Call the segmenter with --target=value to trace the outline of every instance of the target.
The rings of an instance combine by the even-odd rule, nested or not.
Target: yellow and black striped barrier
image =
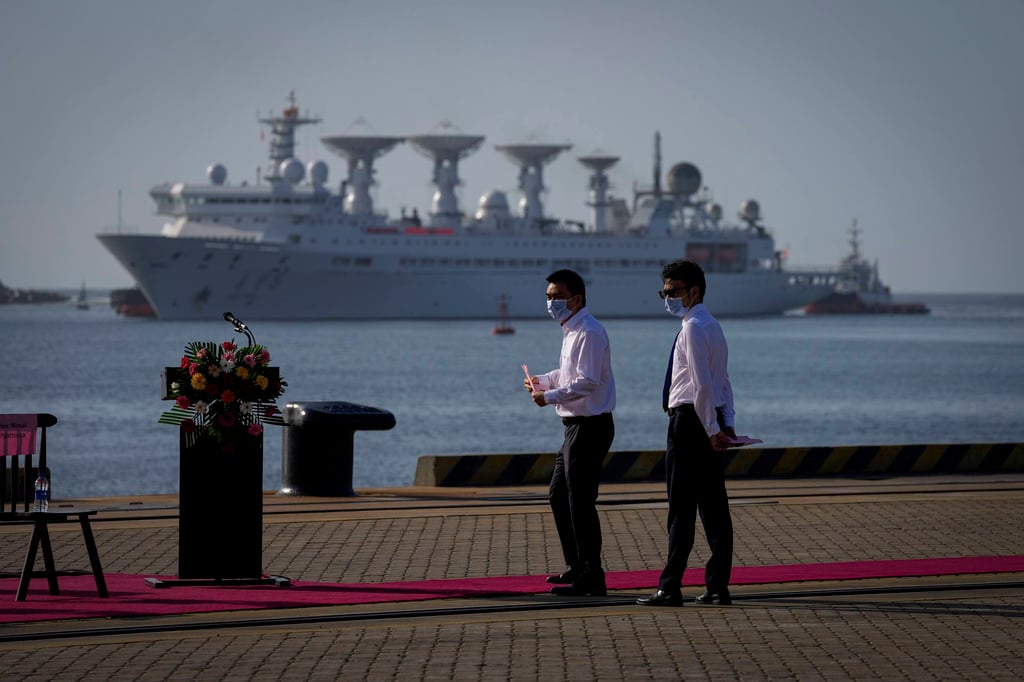
[[[731,449],[726,454],[726,477],[758,477],[936,473],[954,473],[1024,471],[1024,443],[1000,443],[996,444],[952,444]],[[427,455],[419,457],[414,484],[424,486],[468,486],[545,484],[550,480],[555,458],[554,452],[528,454],[449,455]],[[603,466],[603,482],[664,481],[664,451],[621,451],[608,453]]]

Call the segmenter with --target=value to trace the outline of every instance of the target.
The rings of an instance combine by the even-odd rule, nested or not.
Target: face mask
[[[676,317],[681,318],[685,316],[689,308],[684,305],[681,298],[666,298],[664,301],[667,312]]]
[[[568,308],[566,300],[547,300],[547,309],[550,316],[555,320],[560,322],[564,322],[570,317],[571,313]]]

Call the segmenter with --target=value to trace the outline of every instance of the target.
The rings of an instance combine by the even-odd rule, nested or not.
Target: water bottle
[[[33,510],[35,512],[48,512],[48,507],[50,490],[49,489],[49,482],[44,471],[40,470],[34,484],[35,492],[35,496]]]

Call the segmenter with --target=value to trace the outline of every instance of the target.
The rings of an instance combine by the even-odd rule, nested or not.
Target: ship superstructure
[[[722,210],[703,189],[700,171],[690,163],[675,164],[661,189],[660,136],[656,136],[654,187],[635,189],[632,205],[611,195],[606,172],[619,158],[602,152],[578,157],[589,173],[589,220],[562,220],[545,214],[543,169],[572,146],[525,143],[494,145],[519,167],[518,185],[522,195],[515,209],[503,191],[486,192],[472,215],[465,215],[458,203],[458,161],[481,148],[485,136],[463,134],[448,123],[425,135],[395,136],[345,134],[320,138],[324,145],[347,160],[347,173],[336,191],[328,186],[328,165],[319,159],[305,164],[295,157],[295,130],[321,120],[300,114],[293,97],[281,115],[260,119],[271,131],[269,167],[257,184],[229,184],[223,164],[210,165],[207,184],[162,184],[150,190],[159,213],[169,218],[159,235],[103,233],[98,238],[130,273],[162,319],[214,319],[227,310],[248,319],[491,319],[498,296],[507,296],[509,318],[537,317],[545,312],[538,285],[554,269],[573,268],[585,278],[595,313],[607,317],[649,317],[665,314],[657,294],[663,264],[684,256],[701,264],[709,276],[708,303],[719,316],[777,314],[821,297],[835,286],[834,272],[823,269],[796,272],[786,268],[754,200],[744,202],[738,224],[725,221]],[[404,141],[432,160],[435,195],[429,215],[405,214],[393,219],[373,203],[371,189],[377,181],[374,161]]]

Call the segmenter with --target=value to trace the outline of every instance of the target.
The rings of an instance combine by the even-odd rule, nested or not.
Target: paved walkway
[[[987,575],[737,587],[732,607],[643,608],[630,603],[639,592],[610,593],[608,598],[577,601],[544,595],[484,600],[448,600],[413,603],[14,625],[0,630],[0,680],[323,679],[597,679],[660,680],[722,678],[765,679],[1021,679],[1024,675],[1024,574]],[[264,564],[267,572],[310,581],[371,582],[532,574],[561,570],[562,562],[543,488],[491,489],[414,488],[362,490],[356,499],[265,498]],[[953,477],[926,476],[872,480],[730,481],[738,566],[861,560],[1024,554],[1024,474]],[[107,572],[175,575],[177,568],[176,499],[170,496],[90,500],[109,509],[93,526]],[[660,484],[604,485],[600,504],[607,571],[658,569],[665,557],[664,493]],[[27,528],[0,528],[0,571],[19,570]],[[63,530],[53,533],[58,565],[88,566],[79,535]],[[3,642],[16,635],[141,625],[164,627],[157,632],[89,632],[89,636]],[[700,538],[689,563],[697,571],[708,555]]]

